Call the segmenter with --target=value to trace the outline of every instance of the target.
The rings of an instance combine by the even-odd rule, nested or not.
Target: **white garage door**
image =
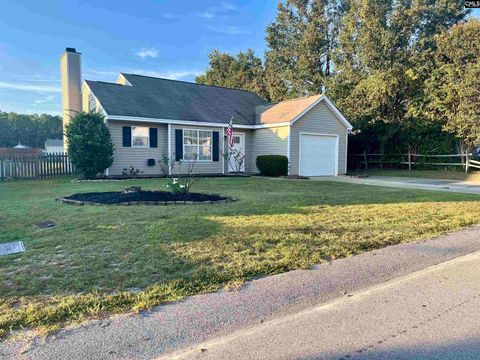
[[[300,134],[300,175],[307,176],[331,176],[336,175],[337,142],[337,137],[333,136],[306,134]]]

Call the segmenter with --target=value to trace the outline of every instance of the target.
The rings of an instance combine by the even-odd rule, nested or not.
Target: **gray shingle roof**
[[[52,146],[59,147],[64,145],[62,139],[46,139],[45,144],[45,146]]]
[[[180,120],[219,123],[228,123],[231,117],[234,116],[234,124],[249,125],[255,125],[255,107],[261,105],[268,105],[268,102],[252,92],[215,86],[210,86],[173,80],[130,74],[122,74],[132,86],[93,81],[86,81],[91,90],[98,100],[107,114],[112,115],[142,117]]]

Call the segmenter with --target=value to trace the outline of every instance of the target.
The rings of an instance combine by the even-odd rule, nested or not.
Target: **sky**
[[[265,27],[275,19],[277,0],[128,0],[63,0],[1,0],[0,9],[0,110],[24,113],[40,113],[61,114],[61,103],[59,58],[66,47],[73,47],[82,53],[82,65],[83,79],[110,81],[115,81],[120,71],[190,81],[207,69],[209,53],[216,48],[233,54],[251,47],[259,55],[263,55],[265,44]]]
[[[214,48],[234,54],[251,47],[259,56],[263,56],[265,45],[265,27],[275,19],[277,0],[91,0],[1,0],[0,11],[0,110],[24,113],[39,113],[60,114],[61,108],[59,57],[66,47],[73,47],[82,53],[82,65],[83,79],[109,81],[115,81],[120,72],[135,73],[188,81],[192,80],[208,68],[208,55]],[[480,10],[475,10],[474,15],[480,17]]]

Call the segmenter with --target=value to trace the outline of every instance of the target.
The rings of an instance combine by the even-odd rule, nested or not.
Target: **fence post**
[[[368,166],[367,155],[366,151],[364,151],[364,160],[365,170],[368,170]]]
[[[465,161],[465,173],[468,173],[469,165],[469,155],[467,152],[465,155],[466,160]]]
[[[411,152],[409,148],[408,153],[408,168],[410,172],[411,170]]]

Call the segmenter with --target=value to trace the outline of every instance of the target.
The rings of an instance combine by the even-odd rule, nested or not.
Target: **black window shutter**
[[[131,127],[129,126],[123,126],[122,130],[123,132],[123,147],[131,147]]]
[[[150,146],[150,148],[157,148],[158,146],[158,129],[156,128],[149,128]]]
[[[219,132],[214,131],[213,133],[212,146],[213,144],[212,155],[213,161],[219,161]]]
[[[179,161],[183,159],[183,130],[180,129],[176,129],[175,132],[175,157],[176,161]]]

